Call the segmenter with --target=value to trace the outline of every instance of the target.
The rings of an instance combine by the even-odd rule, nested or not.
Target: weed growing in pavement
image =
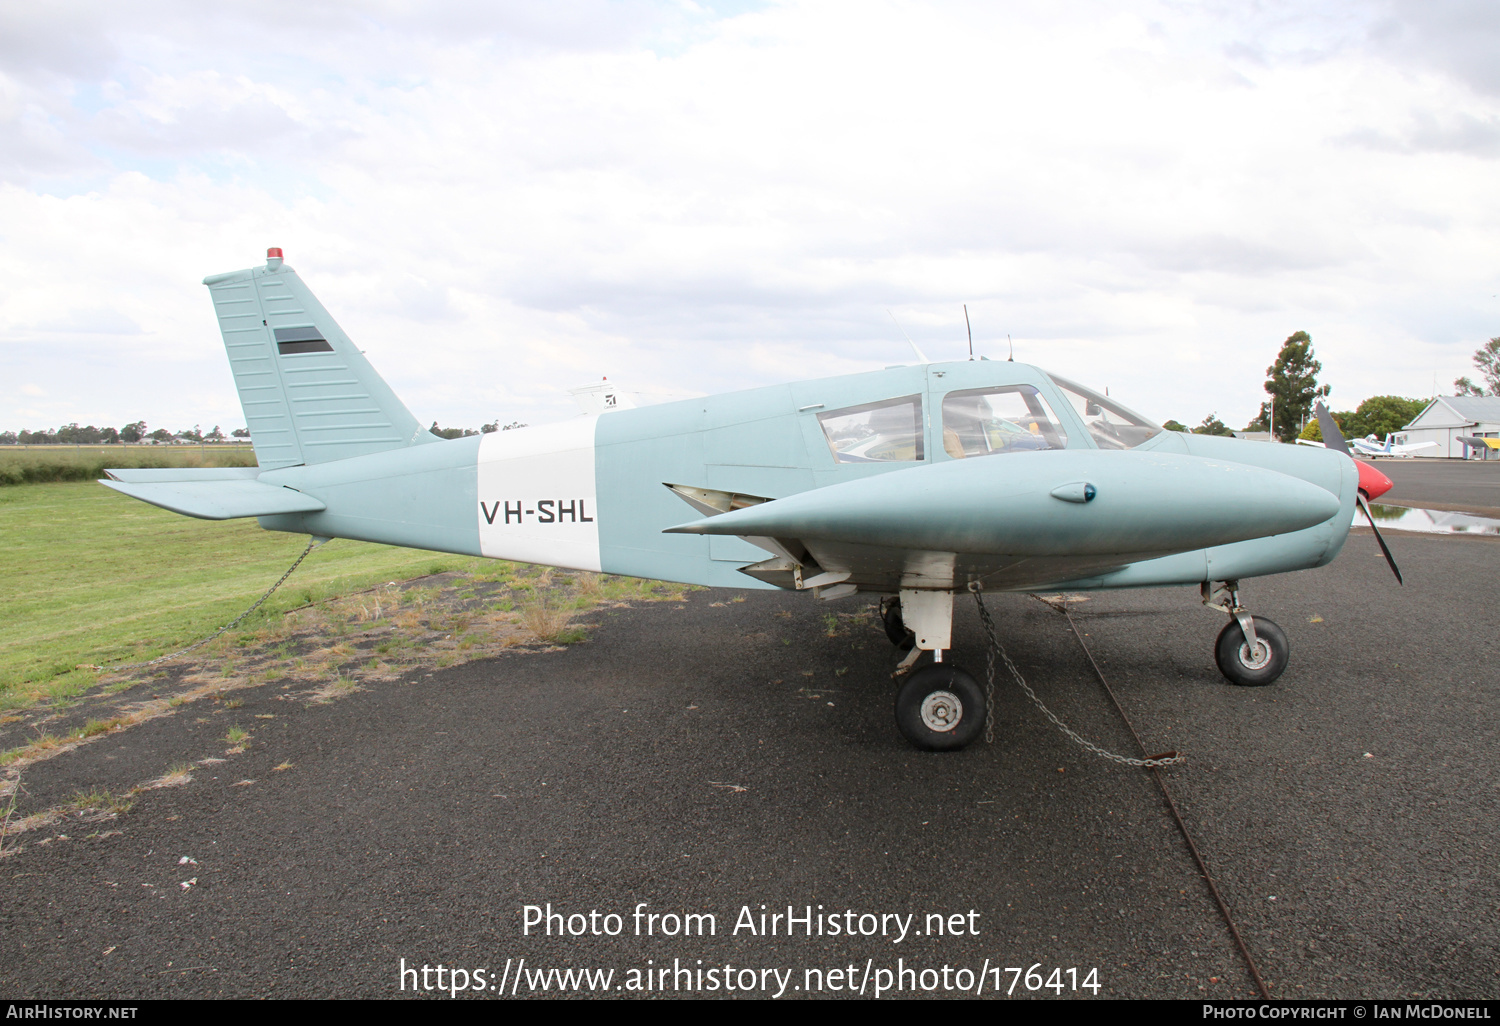
[[[192,780],[192,764],[179,762],[172,765],[165,774],[148,784],[146,788],[155,788],[185,785]]]
[[[9,799],[3,809],[3,815],[0,815],[0,859],[13,853],[14,849],[7,845],[7,840],[14,815],[18,796],[21,789],[21,783],[18,776],[9,795]]]
[[[128,811],[134,803],[129,797],[112,795],[109,791],[95,787],[87,791],[78,791],[62,807],[66,812],[80,813],[93,812],[103,814],[119,814]]]
[[[548,604],[545,595],[536,602],[523,606],[520,615],[521,622],[528,631],[539,640],[545,642],[555,642],[567,627],[572,616],[573,610]]]

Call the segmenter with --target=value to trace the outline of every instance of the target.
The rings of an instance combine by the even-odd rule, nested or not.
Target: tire
[[[955,751],[965,748],[981,735],[986,719],[986,702],[983,690],[971,675],[949,664],[932,664],[914,673],[899,689],[895,705],[897,728],[917,748],[928,751]]]
[[[902,617],[900,601],[899,597],[886,604],[883,613],[884,628],[888,638],[893,645],[902,650],[909,650],[915,643],[914,633],[906,628]]]
[[[1231,619],[1218,636],[1215,646],[1215,656],[1218,667],[1231,684],[1243,686],[1266,686],[1277,680],[1285,670],[1289,657],[1289,644],[1282,629],[1269,619],[1253,615],[1252,620],[1258,643],[1256,653],[1251,654],[1238,620]]]

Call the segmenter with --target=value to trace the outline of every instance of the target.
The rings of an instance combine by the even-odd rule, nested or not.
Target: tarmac
[[[1370,462],[1394,482],[1391,491],[1375,500],[1380,503],[1450,511],[1459,511],[1500,519],[1500,460],[1459,460],[1428,458],[1381,458]]]
[[[225,750],[226,713],[156,719],[27,769],[24,803],[39,808],[88,788],[119,789],[195,761],[191,783],[141,792],[129,811],[96,824],[37,831],[0,864],[0,993],[9,998],[421,997],[458,998],[562,996],[570,979],[536,972],[610,969],[610,980],[571,978],[573,994],[692,996],[921,996],[1077,997],[1255,998],[1254,984],[1149,772],[1102,760],[1063,736],[1007,678],[996,678],[994,742],[951,754],[923,754],[906,745],[892,721],[895,656],[861,596],[828,606],[788,593],[699,591],[683,601],[598,612],[586,643],[414,674],[323,705],[287,701],[275,681],[237,693],[252,738],[242,753]],[[1212,645],[1225,620],[1186,589],[1095,594],[1064,604],[1149,751],[1181,750],[1187,763],[1161,771],[1273,997],[1493,998],[1500,994],[1500,743],[1500,641],[1492,627],[1500,539],[1398,535],[1387,538],[1408,582],[1398,588],[1368,531],[1356,530],[1330,567],[1246,582],[1243,599],[1289,634],[1291,665],[1269,688],[1228,686],[1213,665]],[[1025,595],[989,597],[1007,651],[1038,695],[1078,733],[1113,751],[1139,756],[1062,612]],[[979,620],[967,599],[957,609],[954,658],[984,679]],[[1382,461],[1402,492],[1450,495],[1413,461]]]

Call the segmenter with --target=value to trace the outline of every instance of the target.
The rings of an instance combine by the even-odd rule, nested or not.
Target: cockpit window
[[[1045,400],[1034,386],[1020,385],[951,392],[944,398],[942,406],[944,451],[953,459],[994,454],[1066,448],[1067,437]]]
[[[922,401],[920,396],[914,395],[817,414],[818,419],[835,461],[841,463],[894,462],[921,461],[923,457]]]
[[[1114,401],[1091,390],[1062,378],[1051,376],[1054,383],[1063,391],[1088,429],[1096,445],[1102,449],[1127,449],[1136,447],[1161,432],[1163,428]]]

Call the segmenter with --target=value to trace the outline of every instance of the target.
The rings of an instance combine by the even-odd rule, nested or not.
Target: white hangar
[[[1439,396],[1432,400],[1426,408],[1406,426],[1397,438],[1399,444],[1417,444],[1435,441],[1439,447],[1433,456],[1462,459],[1473,447],[1459,441],[1460,437],[1494,439],[1496,443],[1487,443],[1483,453],[1488,458],[1500,458],[1500,396]]]

